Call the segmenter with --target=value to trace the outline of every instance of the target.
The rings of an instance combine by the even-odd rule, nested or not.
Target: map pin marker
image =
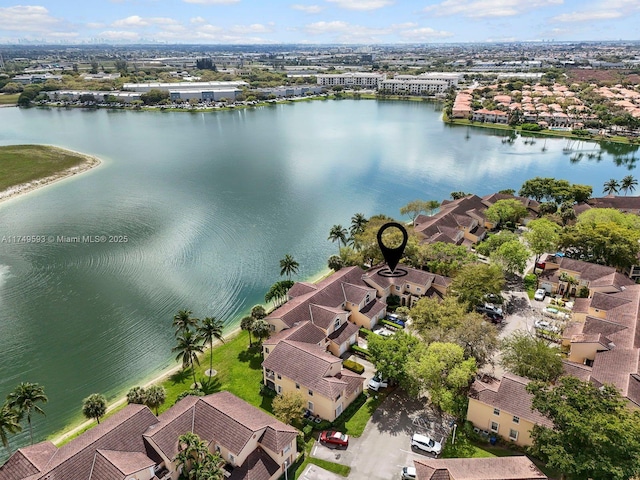
[[[405,228],[401,224],[394,222],[390,222],[383,225],[378,231],[377,236],[378,244],[385,260],[392,274],[395,272],[396,267],[401,259],[408,240],[408,234]],[[382,233],[389,228],[397,228],[402,232],[403,236],[402,244],[396,248],[390,248],[384,245],[382,241]]]

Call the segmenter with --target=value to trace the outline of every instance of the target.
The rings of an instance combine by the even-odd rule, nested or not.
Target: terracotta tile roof
[[[326,331],[334,324],[336,317],[343,316],[347,313],[342,309],[333,307],[329,307],[313,304],[309,305],[311,319],[314,325]]]
[[[588,310],[591,303],[591,299],[589,298],[576,298],[574,302],[574,305],[572,311],[574,313],[588,313]]]
[[[288,292],[288,297],[291,299],[317,290],[317,286],[315,284],[307,282],[296,282],[293,286]]]
[[[156,465],[156,462],[150,459],[146,454],[138,452],[129,452],[105,450],[99,450],[96,452],[94,464],[92,468],[91,475],[88,480],[110,480],[123,479],[127,476]]]
[[[462,458],[440,459],[422,458],[414,461],[418,480],[546,480],[548,477],[542,473],[527,456],[512,456],[510,457],[478,458]],[[446,477],[442,474],[446,472]]]
[[[551,421],[532,408],[532,395],[527,392],[525,388],[529,380],[509,373],[505,373],[502,379],[496,382],[488,383],[477,380],[472,384],[470,397],[476,399],[481,402],[537,424],[549,427],[553,426]]]
[[[309,321],[306,321],[294,326],[283,330],[270,336],[268,339],[263,342],[263,345],[268,346],[275,345],[281,341],[286,339],[301,342],[313,344],[320,344],[326,339],[326,335],[324,331]]]
[[[241,467],[235,467],[228,480],[269,480],[273,475],[279,471],[279,465],[262,450],[258,448],[249,455]]]
[[[446,287],[453,281],[449,278],[438,275],[411,267],[406,265],[401,264],[397,267],[407,271],[407,275],[400,277],[387,277],[376,274],[385,267],[381,267],[369,270],[365,274],[363,278],[365,282],[374,284],[382,288],[387,288],[391,286],[399,286],[403,287],[406,283],[411,283],[425,288],[425,290],[434,284]]]
[[[337,377],[339,379],[347,384],[346,389],[346,396],[350,395],[359,390],[362,391],[362,389],[365,379],[364,377],[354,372],[348,371],[350,370],[343,369]]]
[[[255,433],[262,435],[267,428],[273,429],[274,433],[265,447],[277,451],[292,440],[297,434],[297,430],[279,421],[274,417],[256,408],[227,391],[201,397],[186,397],[161,415],[159,424],[145,433],[145,437],[150,438],[168,458],[174,458],[178,451],[178,437],[183,434],[192,431],[208,442],[223,446],[238,456]]]
[[[350,322],[346,322],[341,325],[339,329],[331,333],[328,337],[331,341],[339,345],[343,344],[344,342],[348,341],[351,336],[359,331],[359,327],[355,324]]]
[[[583,381],[590,381],[591,377],[591,367],[588,366],[581,363],[570,362],[566,360],[563,360],[563,375],[566,375],[576,377]]]
[[[39,474],[42,471],[34,465],[24,454],[21,448],[11,455],[7,462],[0,466],[0,480],[21,480],[30,476]]]
[[[595,292],[591,300],[590,307],[599,310],[608,311],[613,309],[630,303],[631,301],[630,299],[617,297],[610,294]]]
[[[366,297],[369,296],[371,302],[376,296],[376,290],[370,287],[365,284],[357,285],[352,284],[343,282],[342,287],[344,293],[344,297],[347,301],[357,305],[365,301]]]
[[[610,275],[616,272],[615,268],[573,259],[566,257],[555,257],[555,262],[559,265],[560,269],[579,272],[580,278],[591,282]]]
[[[625,212],[631,212],[636,213],[640,211],[640,196],[605,196],[607,197],[594,198],[590,199],[588,203],[593,208],[613,208]]]
[[[361,309],[360,308],[360,313],[371,319],[373,318],[381,312],[387,309],[387,305],[377,299],[371,302],[370,302]]]
[[[639,368],[640,350],[636,348],[630,349],[619,348],[616,346],[612,350],[599,352],[593,364],[591,378],[596,383],[601,385],[606,383],[615,385],[620,390],[623,395],[635,404],[640,406],[640,396],[635,396],[640,392],[637,386],[638,381],[632,374],[638,374]]]

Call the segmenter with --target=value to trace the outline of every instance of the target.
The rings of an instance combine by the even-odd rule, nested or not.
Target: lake
[[[177,113],[65,109],[0,109],[0,144],[51,144],[98,156],[104,163],[92,171],[0,204],[0,236],[126,236],[126,243],[92,243],[0,244],[0,399],[22,381],[42,383],[49,398],[45,416],[34,416],[34,434],[39,440],[81,417],[82,398],[99,391],[111,399],[174,363],[172,318],[178,309],[191,309],[196,317],[215,316],[231,324],[262,298],[269,286],[279,279],[279,259],[289,253],[301,264],[298,279],[310,278],[326,268],[326,260],[338,247],[326,239],[332,224],[348,225],[353,213],[382,213],[399,218],[399,207],[416,198],[444,200],[455,190],[483,195],[507,188],[518,189],[524,180],[537,176],[551,176],[594,186],[594,195],[601,195],[603,181],[636,173],[633,149],[574,142],[565,139],[507,140],[504,132],[443,125],[435,103],[343,100],[303,102],[216,113]],[[12,446],[28,444],[27,428],[11,440]],[[567,148],[581,150],[583,157],[562,152]]]

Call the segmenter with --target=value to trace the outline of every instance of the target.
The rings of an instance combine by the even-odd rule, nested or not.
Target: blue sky
[[[0,43],[14,43],[21,39],[38,40],[55,43],[80,43],[98,39],[112,43],[134,43],[144,41],[154,41],[166,43],[263,43],[347,43],[351,44],[392,43],[436,43],[502,41],[579,40],[640,40],[640,0],[289,0],[22,0],[21,4],[8,0],[0,0]]]

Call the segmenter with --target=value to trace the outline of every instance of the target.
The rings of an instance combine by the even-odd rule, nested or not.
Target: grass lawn
[[[0,192],[10,187],[53,175],[75,166],[82,164],[86,161],[86,157],[75,153],[48,146],[30,145],[0,146]]]
[[[294,474],[289,478],[296,479],[300,478],[305,469],[310,463],[326,470],[337,474],[346,477],[350,474],[351,468],[347,466],[320,459],[310,457],[310,453],[316,440],[312,437],[305,443],[304,454],[298,458],[298,460],[289,468],[289,472]],[[284,475],[280,477],[283,479]]]
[[[16,104],[20,94],[18,93],[16,94],[0,94],[0,105],[11,105]]]
[[[209,369],[210,355],[209,350],[200,357],[200,366],[196,366],[196,380],[202,384],[202,390],[207,394],[227,390],[251,404],[266,411],[271,413],[272,398],[260,396],[260,387],[263,377],[261,364],[263,360],[260,347],[249,348],[249,341],[248,332],[241,331],[236,335],[228,339],[225,343],[213,349],[213,368],[218,372],[216,376],[210,379],[203,374]],[[192,369],[184,371],[179,371],[162,383],[166,391],[166,402],[159,408],[160,413],[173,406],[179,394],[189,389],[193,381]]]
[[[355,405],[359,400],[361,406],[350,415],[340,418],[340,421],[334,425],[335,429],[339,430],[351,436],[356,437],[361,436],[369,420],[375,411],[385,398],[386,398],[387,394],[382,392],[376,394],[358,398],[364,398],[364,401],[356,399],[354,402]]]

